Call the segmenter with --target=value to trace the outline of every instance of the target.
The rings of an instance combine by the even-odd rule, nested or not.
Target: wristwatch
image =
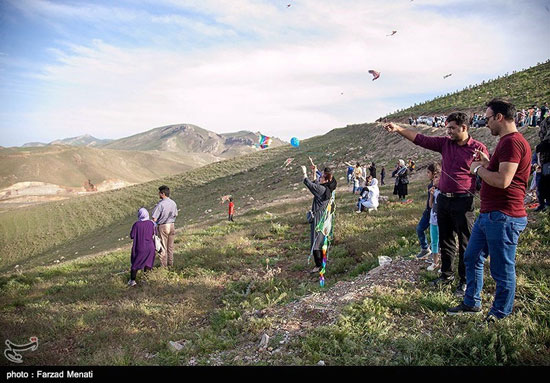
[[[480,167],[482,167],[482,165],[478,165],[474,170],[473,174],[474,173],[477,177],[477,173]]]

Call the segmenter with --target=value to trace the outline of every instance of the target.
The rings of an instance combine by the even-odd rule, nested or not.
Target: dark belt
[[[439,194],[448,198],[455,198],[468,197],[472,195],[469,193],[444,193],[442,192]]]

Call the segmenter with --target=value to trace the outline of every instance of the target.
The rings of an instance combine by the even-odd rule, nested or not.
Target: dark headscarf
[[[331,181],[326,182],[320,185],[325,186],[326,189],[324,199],[327,200],[331,198],[331,196],[332,192],[336,189],[337,185],[337,182],[335,178],[333,177]]]

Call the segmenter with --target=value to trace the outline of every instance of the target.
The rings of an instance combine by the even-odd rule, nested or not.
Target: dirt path
[[[283,339],[274,347],[260,348],[261,339],[248,339],[232,350],[210,354],[209,361],[211,365],[220,365],[228,363],[228,359],[249,364],[264,363],[277,364],[277,354],[292,354],[292,350],[288,347],[293,338],[303,336],[308,332],[322,325],[334,324],[345,306],[357,302],[382,290],[390,291],[400,286],[400,281],[417,284],[420,271],[429,264],[422,260],[396,258],[390,264],[379,266],[362,275],[350,281],[341,281],[323,292],[309,295],[288,304],[248,313],[243,319],[248,320],[255,318],[269,319],[272,323],[271,328],[264,333],[270,338]],[[263,277],[271,277],[277,270],[271,270]],[[192,365],[196,362],[192,359],[187,363]]]

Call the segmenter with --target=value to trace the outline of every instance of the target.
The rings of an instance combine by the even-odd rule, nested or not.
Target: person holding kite
[[[310,221],[310,239],[311,251],[315,262],[315,266],[311,272],[312,273],[320,272],[323,268],[323,247],[326,246],[326,234],[324,230],[316,233],[316,228],[319,224],[326,216],[327,207],[332,199],[333,193],[337,186],[337,182],[333,175],[332,169],[327,167],[324,170],[319,180],[311,181],[308,177],[306,167],[302,166],[303,175],[304,179],[304,183],[309,190],[314,196],[311,210],[313,214]],[[317,171],[317,167],[313,164],[312,169],[312,178],[315,179]]]

